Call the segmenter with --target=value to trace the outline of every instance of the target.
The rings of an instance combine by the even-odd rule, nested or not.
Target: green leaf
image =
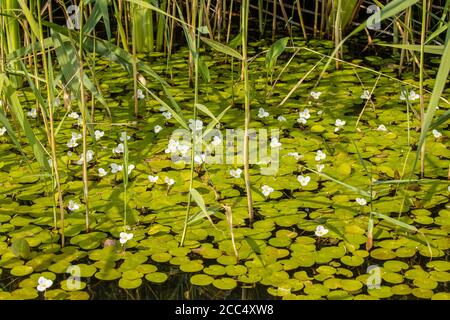
[[[108,0],[96,0],[93,8],[91,14],[86,22],[83,27],[83,33],[88,34],[92,31],[101,18],[103,18],[103,21],[107,35],[108,40],[112,39],[111,38],[111,34],[109,18],[108,7]]]
[[[191,190],[190,188],[190,193],[192,197],[192,198],[197,204],[200,208],[203,213],[208,219],[213,226],[215,226],[214,225],[208,212],[206,208],[206,206],[202,196],[201,195],[196,189],[192,188]]]
[[[275,41],[269,49],[266,55],[265,61],[265,65],[266,69],[271,71],[274,67],[276,63],[278,58],[284,51],[286,47],[289,38],[287,37]]]
[[[200,37],[203,42],[204,42],[212,48],[217,51],[236,58],[240,60],[242,60],[242,55],[238,52],[232,48],[219,42],[210,39],[205,37]]]
[[[199,70],[202,77],[205,82],[208,83],[211,81],[210,75],[208,67],[204,61],[200,58],[199,57],[198,64]]]
[[[421,45],[401,44],[397,44],[379,43],[375,43],[376,45],[385,46],[396,48],[405,49],[407,50],[420,52]],[[424,52],[427,53],[433,54],[442,55],[444,51],[444,46],[442,45],[425,45],[424,48]]]
[[[415,159],[412,172],[410,173],[412,174],[415,168],[420,155],[421,150],[426,138],[426,136],[432,124],[432,121],[442,94],[447,82],[450,69],[450,32],[447,33],[444,52],[443,52],[440,65],[436,76],[435,83],[429,102],[428,107],[422,122],[421,131]],[[450,26],[450,22],[448,22],[448,26]]]
[[[387,221],[397,226],[414,232],[418,232],[418,229],[415,227],[405,223],[398,220],[377,212],[372,212],[373,215],[377,217]]]
[[[25,239],[17,239],[12,241],[11,250],[15,255],[20,257],[26,259],[30,257],[30,247],[28,243]]]
[[[449,118],[450,120],[450,110],[448,110],[443,114],[431,124],[429,130],[432,130],[436,128],[447,121]]]

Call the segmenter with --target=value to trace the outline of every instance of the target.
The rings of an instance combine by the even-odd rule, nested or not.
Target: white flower
[[[77,140],[81,139],[82,137],[82,135],[78,133],[74,132],[71,132],[72,137],[70,138],[76,141]]]
[[[379,131],[384,131],[382,132],[388,131],[386,127],[382,124],[381,125],[380,124],[376,130]]]
[[[274,137],[271,138],[271,142],[270,144],[271,148],[276,148],[281,146],[282,145],[279,141],[278,138]]]
[[[111,173],[113,173],[114,174],[123,170],[123,166],[122,165],[118,165],[115,163],[111,163],[113,164],[110,164],[111,169]]]
[[[123,142],[124,142],[126,137],[127,140],[130,140],[130,135],[129,137],[125,131],[123,131],[122,133],[121,131],[121,135],[119,139],[119,140]]]
[[[420,99],[420,95],[414,92],[414,90],[411,90],[409,96],[409,100],[412,101],[417,100],[415,99]]]
[[[318,100],[321,94],[322,94],[321,92],[317,92],[311,91],[310,94],[313,98],[317,100],[317,98]]]
[[[124,151],[124,145],[121,143],[117,145],[118,146],[112,149],[114,150],[112,150],[114,154],[117,153],[123,153]]]
[[[130,164],[129,166],[128,164],[128,175],[131,174],[132,170],[136,169],[135,168],[135,165],[134,164]]]
[[[3,126],[0,130],[0,136],[2,136],[6,133],[7,129],[4,127]]]
[[[433,136],[437,139],[441,137],[442,137],[442,135],[438,130],[434,129],[432,131]]]
[[[137,98],[141,100],[145,98],[145,96],[142,91],[141,89],[138,89],[136,93],[137,97]]]
[[[161,126],[157,125],[154,127],[154,131],[155,133],[159,133],[163,128]]]
[[[325,235],[330,231],[321,225],[320,225],[316,227],[315,234],[317,237],[321,237]]]
[[[301,155],[297,152],[290,152],[286,155],[289,156],[291,156],[295,158],[297,160],[298,160],[304,156]]]
[[[177,148],[178,150],[181,154],[186,155],[190,148],[190,146],[186,144],[179,144]]]
[[[299,116],[300,118],[309,119],[310,117],[310,112],[308,108],[305,108],[303,111],[299,112]]]
[[[205,162],[206,158],[206,154],[203,153],[199,155],[195,155],[194,158],[194,162],[198,164],[203,164],[201,163]]]
[[[269,112],[265,111],[264,108],[259,108],[258,113],[257,117],[258,116],[260,118],[264,118],[269,116],[270,115]]]
[[[78,113],[74,112],[73,112],[69,114],[68,117],[74,119],[79,119],[79,117]]]
[[[317,170],[319,173],[322,172],[322,171],[325,167],[325,165],[323,164],[317,164],[316,166]]]
[[[317,113],[320,117],[321,114],[322,116],[323,110],[319,110]]]
[[[45,291],[52,286],[53,282],[52,280],[46,278],[41,276],[38,280],[37,290],[40,292],[44,292]]]
[[[363,206],[367,204],[367,203],[366,199],[362,198],[356,198],[356,202],[360,205]]]
[[[172,114],[171,113],[167,111],[168,112],[163,112],[162,115],[168,120],[172,118]]]
[[[77,140],[81,139],[82,137],[82,135],[78,133],[74,132],[72,132],[71,135],[72,135],[71,140],[67,143],[67,147],[72,148],[76,148],[74,147],[78,146]]]
[[[316,153],[315,159],[316,161],[320,161],[326,158],[326,154],[321,151],[323,150],[318,150]]]
[[[265,109],[263,108],[259,108],[257,116],[259,118],[264,118],[269,116],[270,115],[269,112],[265,111]]]
[[[283,116],[281,115],[277,117],[277,120],[280,122],[284,122],[288,120]]]
[[[213,140],[211,143],[212,145],[217,146],[221,144],[222,142],[222,140],[220,136],[215,136],[214,135]]]
[[[175,140],[171,139],[170,138],[167,148],[165,149],[165,153],[174,153],[176,152],[179,145],[179,142]]]
[[[339,131],[346,123],[346,121],[338,119],[336,119],[335,123],[336,129],[335,127],[335,132]]]
[[[301,117],[297,119],[297,122],[301,124],[306,124],[307,123],[307,119]]]
[[[363,94],[359,97],[362,98],[360,99],[367,100],[371,98],[371,94],[370,94],[369,90],[364,90]]]
[[[415,93],[414,90],[411,90],[409,94],[408,99],[409,101],[413,101],[420,98],[420,95]],[[405,101],[406,99],[406,91],[401,91],[400,98],[400,100]]]
[[[121,244],[125,244],[128,241],[132,239],[134,235],[131,233],[121,232],[120,235],[120,240],[119,240]]]
[[[80,208],[79,203],[78,205],[75,201],[71,200],[70,200],[68,205],[68,209],[71,211],[75,211],[79,209]]]
[[[268,197],[274,190],[273,188],[267,185],[264,185],[261,187],[263,195],[266,197]]]
[[[148,180],[152,183],[156,183],[159,178],[156,174],[156,176],[149,175],[148,178]]]
[[[95,140],[97,140],[97,141],[103,137],[104,136],[104,132],[99,130],[95,130],[94,134],[95,136]]]
[[[232,177],[236,178],[240,178],[241,174],[242,174],[242,170],[239,168],[235,170],[231,169],[229,172]]]
[[[165,177],[165,183],[169,186],[171,186],[175,183],[174,179],[168,178],[170,177]]]
[[[37,117],[37,113],[35,108],[32,108],[31,110],[27,112],[27,115],[32,118],[36,118]]]
[[[311,179],[309,176],[306,176],[301,175],[297,176],[297,179],[301,185],[302,186],[307,186],[309,183]]]
[[[94,152],[92,150],[87,150],[86,153],[87,161],[88,163],[93,160]],[[81,165],[83,164],[83,157],[84,159],[83,153],[82,153],[79,160],[76,163],[76,164]]]
[[[102,177],[106,175],[107,175],[107,171],[105,169],[101,168],[99,168],[98,171],[99,176]]]
[[[70,148],[74,148],[78,146],[78,144],[76,140],[72,139],[67,142],[67,147]]]
[[[197,131],[201,131],[203,127],[203,122],[201,120],[197,120],[189,119],[189,127],[192,131],[196,132]]]

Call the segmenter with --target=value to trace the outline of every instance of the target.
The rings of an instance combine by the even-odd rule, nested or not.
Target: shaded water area
[[[60,245],[60,225],[54,230],[54,203],[51,177],[40,172],[37,162],[26,163],[9,138],[0,135],[0,299],[44,299],[44,294],[35,290],[40,275],[54,281],[45,294],[46,299],[411,299],[448,298],[449,263],[450,190],[447,178],[450,156],[448,123],[441,126],[438,135],[431,135],[426,139],[425,179],[417,184],[418,170],[410,177],[419,136],[418,99],[411,99],[410,105],[400,98],[402,91],[417,91],[418,78],[411,72],[403,72],[398,81],[398,61],[387,55],[348,53],[340,71],[330,68],[316,86],[322,67],[311,70],[333,47],[333,42],[312,40],[307,45],[300,39],[294,39],[297,54],[291,49],[280,56],[272,78],[264,68],[265,54],[255,55],[268,49],[266,41],[250,42],[250,65],[252,129],[279,129],[280,163],[276,175],[261,175],[260,165],[254,164],[250,169],[256,221],[249,227],[244,177],[233,177],[229,170],[242,168],[241,164],[196,164],[193,187],[202,195],[210,216],[210,222],[194,201],[184,246],[180,247],[189,190],[190,163],[174,163],[166,151],[172,132],[180,127],[175,118],[163,114],[162,105],[144,90],[139,101],[140,115],[134,118],[133,78],[120,67],[101,59],[95,60],[96,77],[113,118],[99,102],[93,113],[92,130],[104,131],[103,137],[89,139],[88,149],[94,151],[89,166],[90,232],[85,232],[82,173],[80,162],[81,146],[67,145],[81,130],[74,113],[80,110],[75,101],[68,112],[61,103],[56,112],[57,121],[63,119],[56,135],[64,203],[72,205],[65,211],[65,248]],[[209,68],[210,84],[200,80],[199,101],[216,116],[232,105],[220,120],[219,130],[243,128],[244,118],[244,91],[240,76],[240,64],[221,54],[205,50],[200,55]],[[188,82],[187,48],[179,48],[170,61],[158,54],[138,56],[171,85],[169,90],[185,119],[191,119],[194,94]],[[123,174],[117,167],[123,164],[123,154],[118,146],[127,137],[129,171],[126,194],[124,189]],[[36,97],[25,88],[20,99],[25,112],[35,108]],[[147,78],[147,88],[173,107],[158,83]],[[374,212],[373,248],[366,250],[370,212]],[[29,118],[37,136],[45,140],[41,120]],[[236,256],[224,205],[231,207]],[[118,242],[125,225],[133,237],[123,246]],[[205,128],[212,119],[200,111],[198,116]],[[403,228],[390,222],[389,216],[411,226]],[[435,114],[442,115],[450,106],[443,102]],[[382,181],[412,178],[409,184]],[[290,91],[309,70],[309,74],[296,90]],[[317,236],[318,226],[322,226],[329,232]],[[264,185],[274,189],[264,196]],[[31,146],[24,145],[24,151],[31,155]],[[432,77],[436,72],[431,66],[427,74]],[[150,181],[148,175],[159,177],[155,183]],[[173,185],[168,186],[166,178],[173,179]],[[76,266],[79,273],[73,273],[70,266]],[[450,97],[448,87],[443,96]],[[432,80],[424,83],[431,88]]]

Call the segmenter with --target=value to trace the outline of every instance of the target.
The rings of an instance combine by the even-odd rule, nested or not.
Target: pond
[[[78,102],[72,100],[69,111],[63,104],[63,96],[55,109],[57,158],[64,206],[64,221],[62,226],[53,186],[55,182],[35,161],[26,162],[7,134],[0,135],[0,299],[378,299],[448,299],[450,231],[449,144],[450,132],[446,124],[427,136],[424,179],[420,180],[418,168],[411,176],[420,132],[418,78],[410,71],[398,76],[398,61],[385,53],[371,52],[362,56],[357,52],[347,54],[340,70],[330,69],[319,79],[322,69],[314,68],[335,45],[329,40],[310,40],[307,47],[303,40],[294,37],[294,45],[298,50],[288,49],[280,55],[272,75],[265,67],[265,52],[272,42],[263,40],[250,43],[249,56],[256,56],[250,61],[251,127],[260,144],[252,146],[267,151],[269,159],[257,155],[249,167],[255,220],[249,221],[238,129],[243,129],[245,93],[239,62],[217,52],[202,50],[201,56],[208,69],[209,84],[200,79],[198,97],[197,122],[193,122],[194,89],[190,86],[187,63],[188,48],[178,48],[169,61],[161,54],[137,55],[170,84],[166,93],[153,79],[146,79],[146,87],[134,92],[133,78],[119,66],[99,57],[93,62],[96,78],[112,117],[101,103],[88,101],[91,117],[87,157],[89,213],[89,232],[86,227],[81,128]],[[222,156],[213,164],[204,153],[195,157],[192,186],[189,160],[174,161],[172,152],[190,155],[190,144],[175,141],[172,134],[182,126],[172,110],[178,105],[189,128],[180,131],[204,139],[215,157],[224,149],[234,157]],[[42,120],[36,114],[36,97],[31,89],[24,89],[18,98],[38,138],[46,140]],[[190,188],[193,189],[186,233],[183,237]],[[443,102],[435,114],[442,115],[450,106]],[[134,117],[134,94],[138,99],[139,117]],[[32,156],[31,145],[23,144],[23,152]],[[208,130],[215,133],[207,138],[201,134]],[[432,77],[437,71],[431,67],[427,72]]]

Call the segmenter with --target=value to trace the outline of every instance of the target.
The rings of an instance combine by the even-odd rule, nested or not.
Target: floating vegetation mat
[[[83,193],[79,108],[74,101],[68,111],[62,104],[56,109],[58,162],[65,209],[65,246],[61,246],[61,224],[54,226],[55,203],[52,177],[41,171],[37,162],[26,163],[7,134],[0,135],[0,299],[181,298],[240,298],[245,290],[247,297],[262,299],[449,299],[450,204],[448,175],[450,154],[448,124],[443,124],[426,138],[425,177],[420,181],[417,170],[411,175],[420,129],[417,81],[413,74],[405,73],[397,80],[398,65],[394,59],[377,56],[347,57],[342,70],[330,70],[316,86],[321,69],[313,70],[287,100],[283,101],[297,82],[323,57],[309,50],[300,50],[281,74],[282,68],[293,53],[280,56],[273,76],[274,86],[269,84],[262,54],[250,63],[252,129],[279,129],[279,137],[268,142],[279,150],[279,168],[274,175],[261,175],[262,164],[252,164],[250,169],[255,215],[254,223],[249,227],[243,165],[202,163],[202,158],[195,163],[193,186],[203,198],[205,208],[193,201],[184,245],[180,247],[189,191],[190,163],[171,161],[169,139],[179,124],[170,112],[146,90],[139,91],[140,118],[134,118],[133,80],[126,71],[101,59],[95,61],[96,77],[112,115],[112,121],[100,103],[92,114],[91,135],[88,142],[89,232],[86,232]],[[217,116],[230,105],[234,104],[220,119],[219,130],[243,128],[244,118],[244,91],[238,61],[231,69],[230,58],[206,50],[201,57],[209,69],[210,83],[200,82],[199,102]],[[179,49],[168,64],[165,58],[156,54],[143,57],[159,75],[164,75],[171,86],[169,90],[186,120],[192,118],[193,89],[188,86],[187,49]],[[36,97],[25,89],[19,99],[38,137],[45,141],[41,120],[35,117]],[[328,55],[332,42],[311,40],[307,47]],[[165,102],[171,104],[157,83],[147,81],[147,88]],[[250,55],[267,49],[264,42],[252,43]],[[198,117],[204,130],[212,119],[200,110]],[[368,221],[373,220],[373,241],[368,246]],[[450,109],[444,101],[436,112],[437,117]],[[31,158],[31,146],[23,144],[24,152]],[[127,151],[129,168],[124,168],[123,155]],[[126,194],[123,173],[129,173]],[[232,233],[227,215],[232,214]],[[389,217],[402,223],[393,224]],[[443,96],[450,97],[448,88]]]

